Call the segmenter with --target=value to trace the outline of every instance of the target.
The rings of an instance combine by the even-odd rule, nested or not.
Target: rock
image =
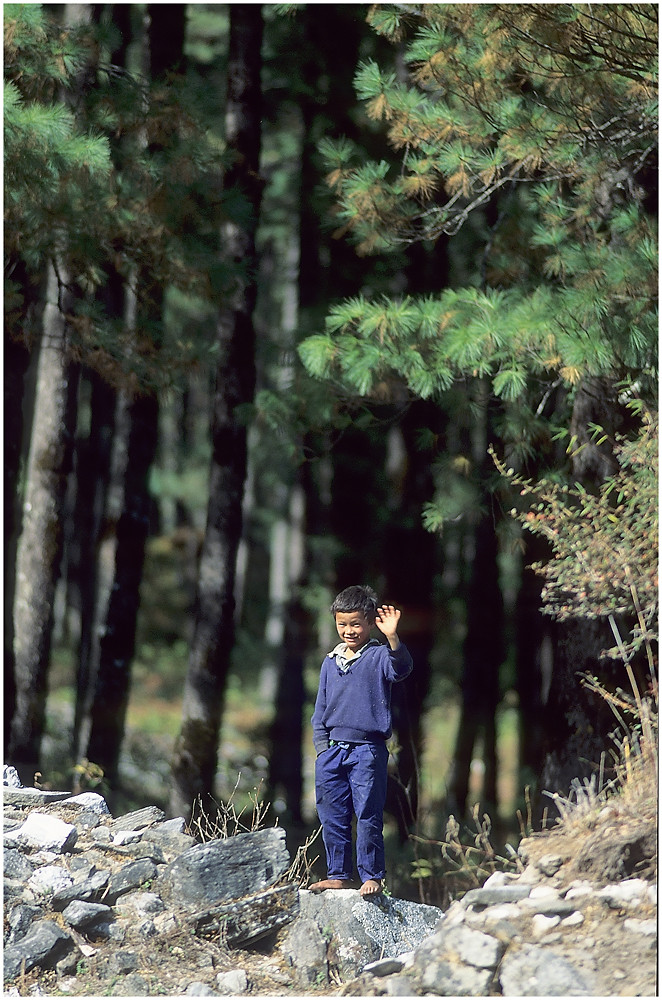
[[[592,985],[572,964],[549,949],[525,943],[520,949],[507,952],[503,960],[500,972],[502,996],[596,996]]]
[[[430,934],[444,913],[438,908],[383,896],[367,899],[361,896],[357,890],[331,890],[318,894],[304,890],[300,892],[300,916],[287,931],[279,943],[279,948],[288,962],[298,968],[298,948],[305,947],[305,953],[299,978],[311,982],[324,967],[320,960],[322,942],[326,944],[325,957],[330,970],[335,969],[341,977],[356,976],[367,963],[386,958],[396,958],[402,953],[411,951]]]
[[[184,995],[191,996],[215,996],[220,995],[205,983],[196,981],[189,984]]]
[[[290,884],[268,889],[241,899],[204,907],[188,917],[198,934],[222,933],[223,938],[230,946],[242,946],[252,943],[281,928],[294,919],[299,911],[299,893],[295,886]]]
[[[62,803],[67,807],[79,807],[82,811],[95,813],[99,816],[110,816],[110,810],[105,799],[101,794],[88,791],[69,797]]]
[[[505,945],[493,936],[462,926],[452,927],[447,930],[442,926],[435,936],[439,944],[439,954],[443,957],[456,956],[462,962],[483,969],[495,969],[505,949]]]
[[[19,903],[10,910],[8,918],[7,917],[10,930],[9,936],[6,943],[12,944],[24,937],[28,930],[33,920],[41,911],[39,907],[34,905],[28,905]]]
[[[51,803],[55,802],[59,802],[70,797],[70,792],[52,791],[22,786],[17,788],[11,787],[3,787],[3,804],[24,807],[31,809]]]
[[[143,917],[161,913],[165,909],[165,905],[157,894],[145,891],[135,891],[123,895],[118,901],[115,908],[119,914],[133,913]]]
[[[56,892],[63,890],[73,884],[73,879],[69,873],[60,866],[50,865],[46,865],[35,870],[30,877],[27,883],[28,887],[37,896],[45,896],[49,898],[53,896]]]
[[[551,930],[560,923],[560,916],[547,916],[538,912],[533,917],[532,922],[533,931],[536,937],[539,937]]]
[[[530,885],[519,883],[514,883],[495,886],[490,888],[478,888],[468,891],[462,898],[462,905],[477,908],[518,901],[530,895],[531,889]]]
[[[23,787],[17,770],[12,766],[3,764],[3,778],[2,782],[3,786],[9,787],[17,789]]]
[[[634,903],[635,905],[643,898],[647,891],[648,887],[648,883],[641,879],[628,879],[618,883],[608,885],[598,891],[597,896],[602,899],[611,907],[617,909],[621,907],[629,907]]]
[[[150,859],[141,859],[123,866],[119,871],[114,873],[109,880],[107,892],[103,896],[112,906],[121,895],[150,883],[156,876],[157,872],[156,867]]]
[[[219,973],[216,980],[217,989],[220,995],[238,995],[246,992],[248,988],[248,979],[245,971],[240,969]]]
[[[44,919],[34,922],[24,937],[16,943],[5,948],[3,955],[3,973],[5,981],[15,979],[23,970],[27,972],[37,965],[48,967],[54,965],[72,945],[71,937],[52,920]]]
[[[163,820],[165,814],[161,809],[155,806],[148,806],[148,807],[124,814],[112,821],[110,825],[111,832],[115,833],[121,830],[139,830],[152,825]]]
[[[438,960],[430,962],[423,971],[421,977],[421,983],[426,993],[434,993],[440,996],[489,996],[493,975],[492,971]]]
[[[165,823],[147,830],[143,834],[143,843],[147,840],[165,851],[171,856],[171,860],[190,848],[195,846],[196,842],[194,838],[174,829],[167,828]]]
[[[400,997],[408,997],[412,996],[414,988],[412,980],[406,976],[397,974],[390,977],[385,983],[386,995]]]
[[[657,936],[657,921],[652,919],[645,920],[634,918],[626,918],[624,922],[624,926],[626,930],[646,936]]]
[[[57,910],[62,910],[74,900],[89,901],[97,901],[105,890],[110,878],[110,870],[102,870],[79,882],[74,882],[69,886],[57,891],[54,895],[52,902],[53,908]]]
[[[112,842],[113,846],[122,846],[126,844],[137,842],[141,839],[142,835],[141,831],[131,831],[128,830],[124,831],[119,831],[112,836]]]
[[[401,972],[404,966],[404,962],[399,958],[388,958],[379,960],[369,963],[364,967],[363,972],[368,973],[374,976],[379,977],[388,976],[398,972]]]
[[[355,890],[333,890],[317,895],[281,882],[289,860],[282,829],[264,830],[202,845],[191,841],[181,817],[167,822],[154,806],[112,819],[102,796],[56,793],[56,801],[5,806],[5,977],[17,979],[22,969],[55,967],[61,994],[81,994],[80,972],[100,995],[145,996],[152,994],[217,996],[265,993],[281,982],[289,992],[339,992],[354,996],[481,995],[609,995],[615,984],[619,995],[655,995],[657,886],[641,877],[616,878],[608,885],[588,873],[576,879],[572,857],[566,857],[569,836],[534,835],[523,851],[528,863],[522,872],[495,872],[482,887],[451,903],[446,911],[382,895],[365,899]],[[78,833],[71,853],[50,839],[20,839],[37,817]],[[51,981],[31,979],[33,995],[51,992]],[[227,971],[228,948],[251,948],[235,956],[237,968]],[[6,995],[19,995],[18,981],[5,988]],[[605,814],[603,832],[606,837],[613,816]]]
[[[18,879],[23,881],[27,881],[35,871],[35,867],[27,857],[22,852],[17,849],[9,849],[5,848],[3,855],[3,873],[5,877]]]
[[[159,824],[158,829],[161,831],[169,833],[184,834],[186,827],[186,822],[184,817],[177,817],[166,820]]]
[[[5,842],[15,843],[28,849],[45,850],[60,853],[71,850],[75,844],[78,836],[76,827],[48,814],[36,812],[31,812],[21,826],[5,834]]]
[[[325,937],[314,919],[305,916],[297,919],[288,931],[285,941],[279,946],[286,959],[293,967],[296,980],[300,985],[305,986],[318,982],[320,977],[324,982],[328,981],[328,969],[327,952],[329,941]]]
[[[110,976],[119,975],[125,975],[137,969],[139,964],[139,957],[133,950],[121,950],[109,959],[107,970]]]
[[[561,856],[553,854],[545,854],[537,861],[536,866],[544,875],[550,877],[560,870],[565,860]]]
[[[141,997],[150,995],[149,985],[146,979],[138,973],[130,973],[125,979],[120,981],[113,986],[110,992],[111,996]]]
[[[108,921],[112,916],[113,911],[110,906],[103,904],[86,902],[75,900],[66,907],[62,914],[64,920],[72,926],[78,929],[86,928],[104,921]]]
[[[266,888],[274,883],[289,867],[289,856],[285,844],[285,831],[279,827],[247,833],[191,847],[169,864],[162,876],[160,886],[162,898],[178,906],[194,910],[207,902],[215,904],[222,900],[238,899]]]

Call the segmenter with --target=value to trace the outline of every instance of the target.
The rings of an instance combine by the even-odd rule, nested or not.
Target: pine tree
[[[392,152],[389,160],[355,163],[360,152],[348,141],[324,143],[338,216],[364,254],[459,233],[466,224],[484,227],[480,206],[496,205],[498,224],[486,233],[481,273],[470,287],[431,290],[430,296],[373,301],[361,296],[338,304],[328,315],[325,331],[302,345],[302,357],[312,374],[339,373],[350,388],[367,395],[389,372],[404,380],[414,394],[424,397],[446,390],[457,376],[489,375],[495,394],[507,400],[520,399],[531,385],[539,386],[538,403],[553,380],[572,391],[584,377],[637,378],[643,392],[655,375],[657,334],[655,309],[657,253],[654,213],[656,132],[657,28],[655,10],[648,4],[580,5],[423,5],[417,8],[376,4],[369,16],[375,30],[401,43],[409,74],[405,83],[373,61],[359,67],[355,85],[369,115],[384,125]]]

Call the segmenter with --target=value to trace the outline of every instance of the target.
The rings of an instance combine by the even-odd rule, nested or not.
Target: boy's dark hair
[[[362,612],[367,620],[374,622],[377,613],[378,599],[374,590],[368,586],[362,585],[355,585],[345,589],[337,595],[331,607],[331,612],[334,616],[338,613],[350,613],[356,611]]]

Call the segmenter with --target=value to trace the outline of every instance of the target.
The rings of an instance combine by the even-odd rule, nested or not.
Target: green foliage
[[[103,18],[98,27],[84,22],[63,28],[40,5],[7,5],[4,9],[5,62],[4,151],[5,203],[5,254],[12,267],[20,260],[36,276],[55,258],[74,295],[70,328],[73,350],[111,382],[169,383],[200,354],[200,330],[188,338],[162,325],[161,291],[165,288],[213,305],[231,282],[235,267],[220,260],[218,229],[223,212],[241,216],[246,202],[231,189],[211,199],[209,192],[220,188],[219,177],[226,157],[220,136],[212,132],[197,90],[182,78],[174,78],[165,85],[139,78],[98,58],[111,30]],[[110,313],[100,294],[113,272],[131,285],[137,297],[141,336],[126,328],[124,318]],[[22,304],[15,285],[8,283],[8,331],[22,334]]]
[[[529,532],[548,540],[553,556],[548,562],[535,564],[533,568],[544,578],[543,610],[560,620],[572,617],[624,619],[632,623],[630,638],[608,651],[611,657],[630,656],[656,641],[658,616],[657,566],[658,544],[658,473],[657,418],[645,414],[637,440],[620,440],[614,450],[620,469],[601,486],[598,495],[591,494],[579,484],[571,487],[543,479],[535,483],[520,477],[500,465],[501,471],[518,490],[527,509],[513,509],[512,513]]]
[[[337,379],[354,393],[373,394],[381,379],[401,379],[412,394],[425,398],[443,392],[453,379],[489,375],[494,393],[505,401],[523,401],[532,387],[557,380],[570,391],[585,376],[640,377],[653,386],[657,365],[657,240],[655,219],[648,203],[656,146],[657,29],[653,10],[647,4],[582,5],[428,4],[408,9],[376,4],[368,19],[376,31],[403,44],[408,78],[370,59],[360,66],[354,84],[368,116],[386,129],[390,159],[368,160],[347,140],[322,144],[338,217],[360,254],[379,253],[448,235],[456,237],[490,205],[498,207],[498,222],[485,237],[479,288],[436,289],[426,301],[358,298],[332,306],[324,332],[302,346],[300,355],[311,375]]]

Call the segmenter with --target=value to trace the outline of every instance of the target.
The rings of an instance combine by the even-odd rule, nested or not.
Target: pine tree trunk
[[[239,184],[251,208],[250,219],[243,227],[228,221],[220,234],[223,251],[243,268],[218,315],[216,341],[219,352],[212,416],[212,452],[207,520],[199,570],[196,619],[184,691],[181,729],[173,752],[173,782],[169,810],[174,815],[190,816],[196,798],[213,791],[225,690],[234,640],[234,594],[237,552],[242,530],[242,501],[247,465],[247,430],[236,408],[253,400],[255,381],[255,337],[253,318],[256,296],[255,269],[256,259],[255,239],[261,192],[259,178],[262,11],[260,5],[231,4],[230,23],[226,140],[236,159],[223,180],[226,189]]]
[[[131,670],[135,646],[135,637],[146,542],[150,524],[151,499],[148,488],[148,477],[156,449],[158,414],[158,405],[154,393],[146,392],[131,399],[125,409],[126,427],[126,465],[124,470],[122,511],[116,526],[115,563],[104,628],[99,640],[99,661],[93,702],[90,715],[90,732],[86,755],[89,760],[100,766],[110,787],[116,788],[118,764],[129,697]]]
[[[59,285],[55,269],[51,264],[49,268],[38,367],[35,407],[26,476],[22,529],[18,544],[14,617],[14,646],[16,681],[16,709],[11,728],[9,755],[24,781],[31,781],[39,761],[39,752],[45,717],[46,685],[50,652],[53,602],[61,555],[62,507],[70,468],[76,392],[72,366],[69,361],[67,325],[59,300]]]
[[[383,598],[401,607],[403,614],[399,633],[412,654],[414,669],[404,683],[393,687],[393,725],[400,750],[387,793],[387,808],[396,818],[401,842],[405,841],[417,818],[419,791],[418,785],[422,752],[422,726],[423,706],[429,690],[431,674],[430,656],[435,639],[434,580],[441,567],[441,549],[438,539],[427,531],[422,522],[422,507],[434,490],[428,455],[417,447],[416,437],[422,425],[439,432],[442,417],[437,405],[419,401],[409,407],[387,439],[391,443],[387,459],[390,482],[390,509],[382,556],[386,581]]]
[[[482,735],[482,760],[484,768],[482,786],[481,809],[495,815],[498,806],[497,794],[496,734],[495,715],[500,695],[499,670],[505,654],[503,597],[500,589],[496,527],[496,508],[486,490],[481,498],[474,533],[474,548],[467,599],[467,631],[463,649],[462,704],[456,745],[449,783],[450,808],[461,817],[466,814],[471,768],[478,735]],[[479,387],[485,407],[485,428],[483,433],[474,431],[474,453],[480,472],[480,482],[486,481],[491,460],[487,454],[487,444],[493,437],[491,405],[484,395],[483,387]]]
[[[3,712],[4,732],[9,735],[16,704],[14,649],[13,606],[15,593],[17,536],[20,530],[19,479],[23,447],[24,429],[23,411],[25,382],[31,356],[27,345],[10,332],[5,338],[4,363],[4,501],[3,517],[5,550],[4,591],[4,641]],[[24,304],[28,297],[28,279],[23,267],[19,264],[12,269],[12,279],[20,282]],[[25,328],[27,324],[27,309],[23,307],[19,321]]]
[[[76,458],[76,485],[77,489],[74,520],[77,529],[70,543],[69,562],[71,579],[68,592],[79,618],[78,658],[76,680],[76,698],[72,739],[72,750],[75,760],[83,755],[81,731],[85,714],[89,714],[92,701],[93,687],[90,678],[96,678],[98,661],[95,651],[102,624],[97,618],[99,590],[99,555],[109,539],[103,539],[102,534],[112,461],[115,404],[117,393],[94,372],[90,372],[90,427],[88,439],[80,442]],[[103,602],[104,610],[108,603],[107,595]]]

